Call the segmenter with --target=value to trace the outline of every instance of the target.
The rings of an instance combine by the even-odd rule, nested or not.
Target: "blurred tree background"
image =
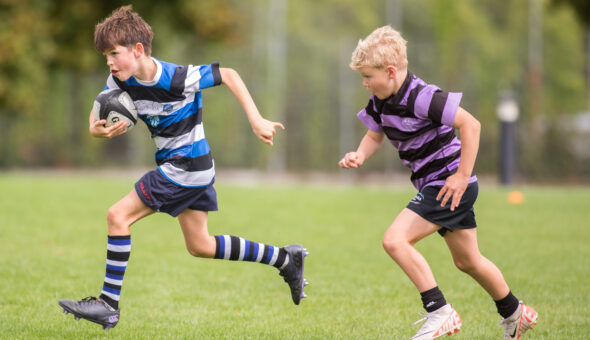
[[[355,149],[365,130],[354,115],[368,102],[368,92],[363,88],[360,76],[348,68],[350,56],[358,41],[379,26],[390,24],[408,39],[409,69],[421,78],[446,90],[464,93],[462,105],[482,122],[481,146],[476,172],[486,174],[496,174],[499,160],[499,124],[497,116],[499,93],[509,91],[515,94],[519,104],[517,170],[522,179],[590,179],[590,98],[590,30],[588,0],[371,0],[320,0],[316,1],[286,0],[143,0],[131,2],[136,10],[154,29],[153,55],[157,58],[179,64],[201,64],[216,61],[239,72],[249,88],[262,114],[269,119],[284,122],[287,131],[278,133],[275,148],[268,148],[253,136],[242,109],[227,89],[219,88],[204,90],[203,119],[217,167],[297,172],[316,171],[338,172],[337,163],[344,152]],[[129,2],[109,0],[0,0],[0,170],[28,168],[152,167],[155,148],[143,123],[127,134],[109,141],[94,139],[89,135],[87,118],[95,96],[104,86],[108,73],[104,57],[94,50],[93,27],[114,9]],[[363,171],[405,171],[390,148],[378,153]]]

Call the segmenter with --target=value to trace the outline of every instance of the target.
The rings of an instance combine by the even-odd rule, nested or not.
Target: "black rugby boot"
[[[120,309],[115,309],[110,306],[104,301],[99,298],[93,297],[88,297],[79,301],[67,300],[60,300],[59,304],[63,309],[65,314],[72,313],[77,321],[81,318],[101,325],[107,330],[116,326],[119,320],[120,313]]]
[[[299,305],[301,298],[305,298],[306,294],[303,291],[304,287],[308,284],[304,277],[304,258],[309,254],[302,245],[294,244],[282,248],[289,254],[289,263],[282,269],[281,269],[279,274],[283,277],[285,282],[289,285],[291,292],[293,302],[297,305]]]

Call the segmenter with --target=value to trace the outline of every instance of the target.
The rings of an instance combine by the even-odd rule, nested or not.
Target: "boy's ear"
[[[143,44],[138,42],[138,43],[135,44],[133,48],[134,52],[134,56],[136,57],[140,57],[141,55],[145,53],[145,51],[143,45]]]
[[[396,75],[398,70],[397,69],[394,65],[388,65],[385,67],[388,72],[390,80],[391,79],[395,79]]]

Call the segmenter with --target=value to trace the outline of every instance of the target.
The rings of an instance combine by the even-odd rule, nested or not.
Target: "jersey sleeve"
[[[373,95],[369,101],[366,107],[357,114],[357,118],[370,130],[379,133],[383,131],[382,126],[382,122],[380,116],[377,112],[375,105]]]
[[[218,62],[210,64],[193,66],[195,65],[189,65],[185,82],[185,91],[190,92],[196,92],[200,90],[216,86],[221,84],[221,75],[219,69],[219,64]]]
[[[424,119],[429,119],[447,126],[453,126],[454,119],[462,97],[462,93],[449,92],[445,92],[436,86],[432,85],[427,85],[417,94],[414,104],[414,114],[418,117]]]

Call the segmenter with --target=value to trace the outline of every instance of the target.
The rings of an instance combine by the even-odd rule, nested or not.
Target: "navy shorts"
[[[204,211],[218,211],[216,192],[212,183],[204,187],[183,187],[171,182],[162,175],[159,170],[152,170],[143,175],[135,184],[135,189],[138,195],[145,205],[154,210],[160,212],[164,212],[174,217],[178,216],[181,212],[188,208],[190,209]]]
[[[441,202],[435,199],[443,186],[429,186],[425,188],[420,192],[410,201],[406,207],[419,215],[425,219],[442,227],[438,232],[443,237],[447,230],[452,232],[455,228],[464,229],[474,228],[477,226],[473,207],[478,195],[478,182],[473,182],[468,185],[466,190],[461,199],[459,206],[455,208],[455,212],[450,210],[451,198],[444,207],[441,207]]]

